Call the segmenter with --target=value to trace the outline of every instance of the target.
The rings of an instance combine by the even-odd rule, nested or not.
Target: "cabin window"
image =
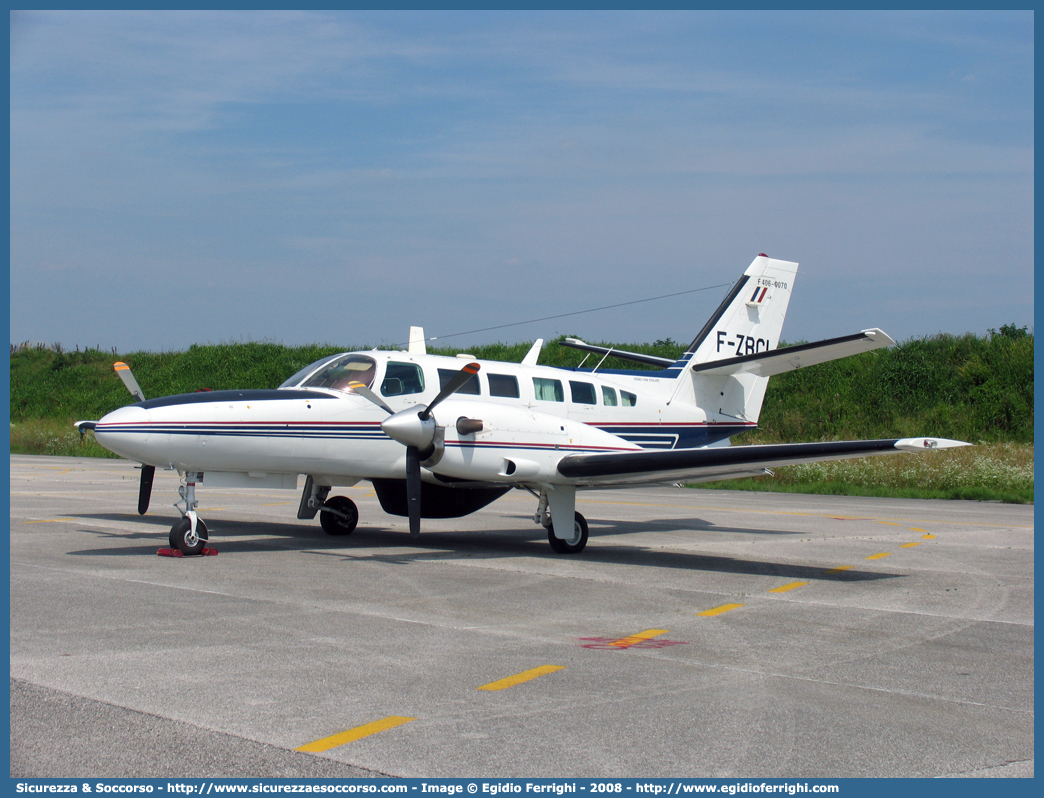
[[[618,403],[617,398],[616,390],[610,387],[602,386],[602,390],[603,404],[606,406],[617,406]]]
[[[503,375],[491,373],[487,375],[490,395],[502,397],[519,398],[520,396],[518,381],[516,377],[512,375]]]
[[[594,385],[589,383],[573,381],[569,381],[572,403],[595,405],[597,403]]]
[[[564,402],[564,391],[562,383],[558,380],[535,377],[533,379],[534,384],[535,398],[539,400],[560,402]]]
[[[476,375],[473,374],[456,393],[476,395],[480,394],[480,386]],[[438,369],[440,384],[440,390],[446,386],[459,372],[458,370],[444,369]]]
[[[635,394],[621,390],[620,392],[622,406],[629,407],[635,406],[637,402],[637,398]]]
[[[414,363],[389,362],[386,371],[381,387],[381,392],[384,396],[388,397],[420,393],[424,391],[424,382],[423,373],[420,367]]]
[[[351,393],[349,385],[353,382],[358,382],[370,388],[375,377],[376,363],[372,358],[363,355],[349,354],[333,360],[300,385],[304,388],[329,388]]]

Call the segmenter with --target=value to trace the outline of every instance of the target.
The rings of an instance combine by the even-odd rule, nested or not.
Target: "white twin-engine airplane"
[[[538,340],[520,364],[453,358],[426,354],[422,329],[412,328],[408,350],[354,352],[328,357],[305,367],[274,390],[220,390],[146,400],[127,365],[118,362],[115,368],[139,402],[77,427],[93,430],[100,445],[142,464],[138,512],[146,513],[156,466],[176,469],[183,478],[178,506],[182,516],[169,532],[170,545],[186,554],[200,554],[208,540],[207,525],[196,514],[195,486],[297,489],[299,474],[305,477],[297,518],[313,519],[318,511],[323,529],[331,535],[349,535],[358,523],[358,507],[347,497],[329,495],[332,488],[370,480],[386,513],[408,517],[410,534],[419,535],[421,518],[455,518],[475,512],[514,488],[526,489],[539,499],[534,521],[545,526],[554,552],[579,553],[588,541],[588,523],[575,509],[576,489],[656,483],[697,482],[766,474],[773,466],[963,446],[963,442],[931,438],[729,446],[730,436],[756,427],[768,381],[772,375],[890,345],[895,342],[878,328],[819,342],[776,349],[798,266],[761,254],[753,262],[677,361],[565,340],[564,344],[602,357],[593,368],[566,369],[536,365],[542,342]],[[617,358],[660,367],[661,371],[600,369],[609,353]]]

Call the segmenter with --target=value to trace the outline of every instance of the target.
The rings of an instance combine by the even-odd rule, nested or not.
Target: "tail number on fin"
[[[733,347],[736,355],[753,354],[763,351],[767,351],[771,348],[770,343],[767,339],[759,338],[755,338],[737,333],[735,341],[727,340],[729,334],[725,331],[717,331],[717,352],[721,352],[722,346]]]

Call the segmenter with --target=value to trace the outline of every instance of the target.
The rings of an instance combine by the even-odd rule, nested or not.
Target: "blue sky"
[[[733,282],[759,252],[801,264],[784,332],[786,340],[817,340],[877,325],[897,339],[1033,324],[1033,19],[1032,12],[396,12],[67,12],[15,12],[11,19],[11,339],[120,350],[181,350],[194,343],[258,340],[351,346],[402,343],[412,323],[456,346],[569,334],[614,343],[691,339],[727,290],[723,287],[660,301],[449,339],[455,333]]]

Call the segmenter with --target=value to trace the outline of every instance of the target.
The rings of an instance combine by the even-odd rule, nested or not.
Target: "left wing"
[[[582,485],[598,485],[678,481],[710,481],[762,474],[771,467],[908,452],[930,451],[972,445],[965,442],[938,438],[907,438],[899,439],[758,445],[671,450],[646,450],[631,452],[568,455],[558,462],[558,473]]]

